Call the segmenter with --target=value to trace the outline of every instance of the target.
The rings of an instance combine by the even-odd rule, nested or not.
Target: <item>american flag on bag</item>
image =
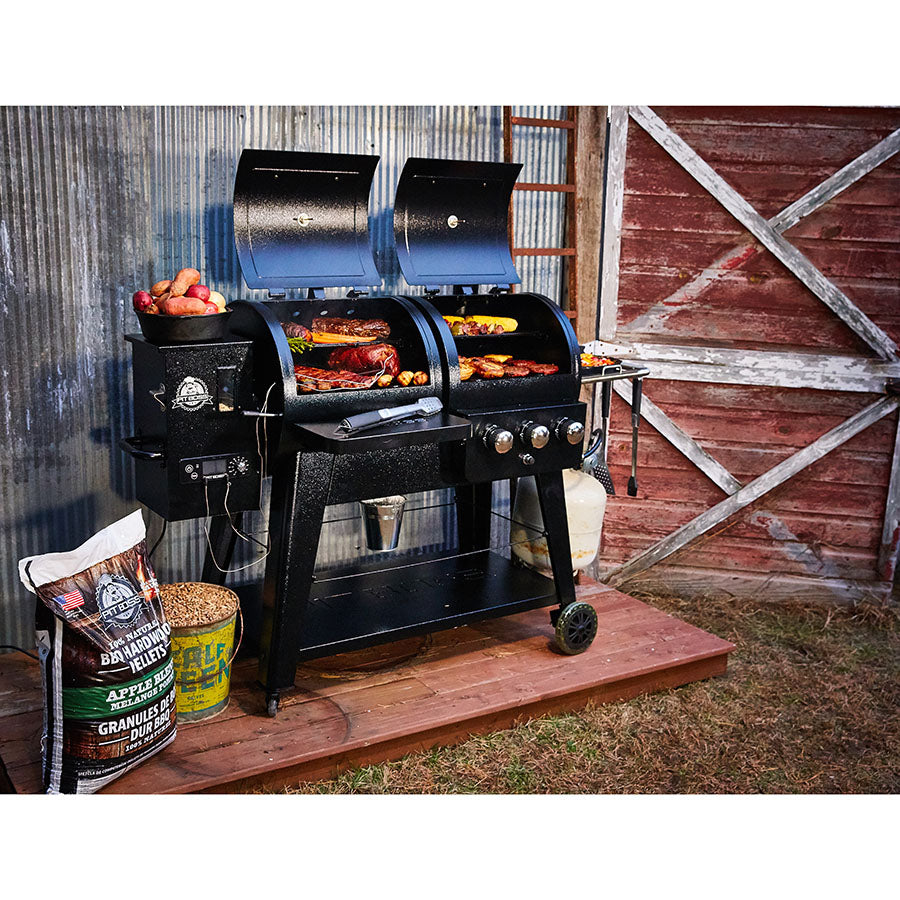
[[[63,611],[67,612],[77,608],[84,604],[84,598],[79,589],[75,589],[71,591],[53,598],[56,603],[59,604]]]

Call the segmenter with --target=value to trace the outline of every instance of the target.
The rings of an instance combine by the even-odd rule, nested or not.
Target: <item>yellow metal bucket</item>
[[[236,612],[223,619],[207,625],[195,627],[171,627],[171,648],[175,674],[177,722],[183,722],[200,720],[216,715],[227,707],[229,698],[230,674],[233,650]]]

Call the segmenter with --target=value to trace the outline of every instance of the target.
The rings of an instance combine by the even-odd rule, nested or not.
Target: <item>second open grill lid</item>
[[[410,158],[402,171],[395,198],[394,233],[400,265],[407,283],[435,287],[448,284],[458,285],[511,284],[520,282],[510,253],[507,228],[510,197],[522,164]]]
[[[365,287],[381,284],[369,244],[367,215],[369,192],[379,156],[244,149],[239,162],[234,187],[234,233],[239,260],[246,283],[251,288],[265,288],[278,295],[288,288]]]

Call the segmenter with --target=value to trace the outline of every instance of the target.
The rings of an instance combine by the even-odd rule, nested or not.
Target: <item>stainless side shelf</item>
[[[586,374],[590,371],[582,368],[581,384],[592,384],[617,380],[639,378],[649,375],[650,370],[648,367],[640,365],[630,365],[624,363],[616,367],[618,371],[608,374]]]

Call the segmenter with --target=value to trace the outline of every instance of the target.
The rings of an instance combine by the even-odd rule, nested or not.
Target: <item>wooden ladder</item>
[[[576,186],[576,159],[577,145],[576,138],[578,107],[568,106],[565,119],[547,119],[512,116],[512,106],[503,106],[503,138],[504,160],[512,163],[513,127],[563,129],[567,130],[565,183],[516,183],[514,191],[565,192],[565,246],[560,248],[517,248],[513,246],[514,232],[514,203],[510,203],[508,223],[508,232],[511,251],[514,257],[535,256],[558,256],[564,259],[565,269],[564,290],[559,304],[575,326],[577,305],[576,258],[577,234],[575,208]]]

